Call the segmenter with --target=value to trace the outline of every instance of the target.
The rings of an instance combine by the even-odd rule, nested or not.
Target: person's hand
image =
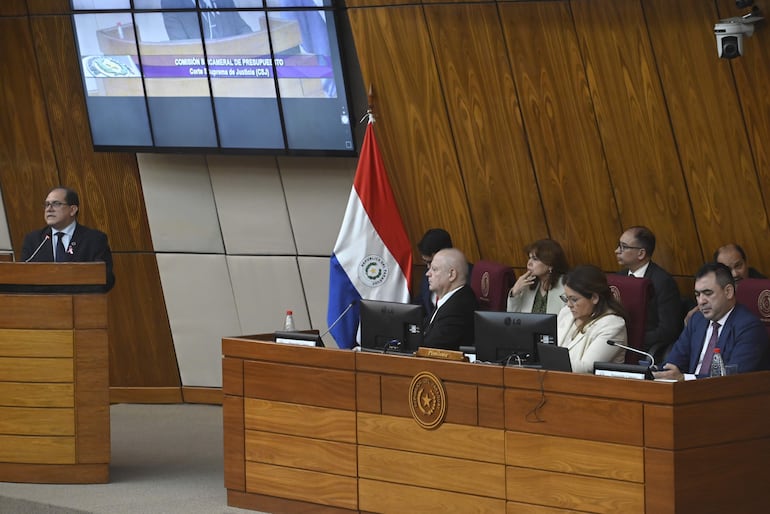
[[[684,376],[681,372],[677,366],[667,362],[664,366],[662,371],[653,372],[654,379],[664,379],[681,381],[684,380]]]
[[[529,287],[536,281],[536,277],[531,271],[527,271],[519,277],[513,286],[510,291],[510,296],[514,297],[520,295],[524,290],[524,289]]]
[[[690,319],[698,310],[698,306],[697,305],[691,309],[685,316],[684,321],[684,325],[686,326]]]

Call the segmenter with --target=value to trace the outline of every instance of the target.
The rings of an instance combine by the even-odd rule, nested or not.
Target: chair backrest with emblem
[[[628,338],[627,346],[644,351],[644,342],[648,305],[653,293],[652,282],[647,278],[638,278],[625,275],[611,273],[606,276],[614,297],[619,301],[626,311],[627,315],[626,325]],[[643,357],[637,353],[626,351],[626,363],[636,364]]]
[[[471,274],[470,284],[477,298],[479,310],[498,311],[505,311],[507,306],[507,296],[510,289],[515,282],[515,272],[513,268],[498,262],[487,260],[481,260],[474,263]]]
[[[751,278],[747,278],[738,282],[736,289],[736,296],[737,302],[745,306],[761,320],[770,335],[770,279]]]

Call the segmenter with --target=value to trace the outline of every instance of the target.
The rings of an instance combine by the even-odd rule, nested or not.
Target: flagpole
[[[368,92],[368,107],[366,112],[362,118],[359,122],[359,124],[364,122],[366,120],[368,124],[375,122],[373,111],[373,88],[371,84],[370,84]]]

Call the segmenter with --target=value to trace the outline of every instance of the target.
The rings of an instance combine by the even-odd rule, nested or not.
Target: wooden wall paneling
[[[509,466],[506,471],[507,497],[512,500],[526,503],[541,504],[586,512],[610,514],[620,513],[629,514],[641,514],[645,512],[643,484],[580,476]],[[607,494],[607,490],[612,490],[612,496]]]
[[[712,24],[719,19],[714,3],[691,0],[673,3],[663,0],[646,0],[643,5],[667,103],[704,254],[707,258],[713,250],[725,243],[733,240],[745,245],[748,255],[766,254],[766,242],[770,236],[767,215],[750,146],[751,142],[743,116],[730,61],[718,58]]]
[[[40,14],[59,14],[68,13],[71,11],[70,0],[26,0],[29,12],[31,15]]]
[[[597,117],[597,121],[623,228],[634,225],[647,225],[657,236],[654,259],[671,273],[690,276],[704,260],[699,244],[692,211],[652,50],[641,4],[637,2],[620,2],[613,0],[574,0],[571,4]]]
[[[121,270],[108,299],[110,360],[110,384],[112,388],[131,387],[180,387],[181,384],[168,317],[155,256],[150,253],[114,253],[113,257],[115,270]]]
[[[336,508],[351,509],[357,509],[358,503],[357,478],[277,466],[248,461],[246,465],[246,491],[304,502],[311,502]],[[298,512],[317,512],[313,509]]]
[[[356,446],[352,444],[315,438],[300,437],[254,430],[246,431],[245,455],[246,461],[254,461],[268,464],[336,474],[355,477],[357,473],[357,463]]]
[[[5,0],[4,2],[0,2],[0,16],[25,16],[27,13],[26,3],[25,0]]]
[[[78,463],[101,464],[110,464],[110,440],[109,378],[107,333],[105,329],[74,330],[75,356],[74,360],[75,372],[75,406]]]
[[[0,329],[0,355],[7,357],[73,357],[73,332],[69,330],[44,330],[32,329],[28,330],[18,329]]]
[[[453,135],[457,143],[457,150],[476,236],[482,257],[525,267],[527,259],[523,248],[532,241],[549,236],[539,195],[539,185],[533,170],[509,59],[495,4],[465,5],[426,6],[425,11]]]
[[[0,382],[0,405],[9,406],[18,406],[29,407],[33,406],[42,407],[74,407],[74,386],[70,383],[8,383]]]
[[[541,393],[534,391],[505,389],[505,414],[507,430],[526,432],[535,430],[543,434],[576,438],[597,441],[605,441],[620,444],[641,446],[644,441],[642,411],[641,405],[626,401],[609,400],[597,397],[578,396],[552,393],[543,398]]]
[[[767,144],[770,139],[770,92],[768,88],[770,81],[770,32],[765,21],[763,26],[757,26],[754,34],[749,38],[744,39],[744,51],[743,56],[730,62],[737,89],[741,112],[746,125],[748,137],[759,184],[759,191],[767,217],[770,203],[770,149]],[[765,239],[757,233],[748,240],[738,242],[746,250],[751,264],[766,274],[770,273],[770,253]],[[720,0],[718,4],[719,19],[745,14],[746,10],[736,9],[735,0]],[[754,4],[761,9],[765,16],[770,16],[770,0],[759,0]],[[753,226],[754,220],[747,220]]]
[[[374,111],[377,116],[376,133],[400,211],[411,239],[416,242],[428,228],[442,226],[451,233],[454,245],[462,250],[472,262],[480,257],[467,200],[466,187],[460,168],[427,28],[421,6],[383,8],[349,9],[348,14],[366,87],[373,86]]]
[[[520,104],[534,162],[534,167],[541,189],[541,197],[551,236],[562,243],[572,265],[592,262],[606,270],[618,267],[613,251],[620,231],[618,211],[610,181],[579,45],[568,2],[513,2],[499,4],[509,54],[513,63],[514,79],[518,87]]]
[[[430,489],[425,489],[407,485],[387,483],[377,480],[359,479],[359,486],[360,508],[362,512],[386,512],[391,513],[414,512],[439,512],[443,514],[465,514],[471,512],[491,513],[504,512],[506,500]]]
[[[306,366],[256,362],[244,362],[244,392],[246,396],[284,402],[293,402],[336,409],[355,410],[355,377],[350,371],[317,368]],[[290,383],[280,380],[280,376],[292,376],[296,379]]]
[[[765,438],[759,440],[743,441],[730,444],[691,449],[674,453],[674,480],[676,481],[675,512],[694,512],[710,514],[720,514],[728,512],[738,514],[752,514],[764,511],[767,507],[767,460],[770,456],[770,440]],[[717,463],[721,473],[714,474],[707,471]],[[729,491],[729,494],[704,494],[704,491]],[[734,497],[741,497],[741,506],[734,505]],[[687,473],[677,470],[688,470]]]
[[[348,8],[365,7],[378,7],[397,6],[407,4],[412,4],[415,2],[412,0],[346,0],[345,4]]]
[[[356,443],[356,415],[354,410],[347,411],[338,409],[273,401],[247,397],[244,401],[244,422],[246,429],[280,433],[305,437],[324,438],[349,443]]]
[[[376,447],[360,446],[359,450],[358,473],[359,477],[377,480],[383,483],[392,483],[419,486],[419,487],[477,495],[483,497],[505,498],[505,465],[471,460],[446,457],[424,453],[407,452]]]
[[[642,447],[584,440],[507,431],[506,436],[506,462],[511,465],[571,474],[575,474],[641,483],[645,481],[644,455]]]
[[[28,18],[0,18],[0,50],[4,56],[0,61],[0,74],[2,78],[2,115],[0,119],[0,183],[10,235],[17,260],[21,255],[22,241],[25,233],[44,224],[44,212],[43,203],[47,190],[54,184],[58,183],[57,169],[51,141],[45,102],[42,93],[41,76],[35,64],[37,59]],[[27,70],[23,74],[18,70]]]
[[[445,423],[433,430],[426,430],[411,418],[362,413],[359,411],[357,421],[357,444],[362,445],[421,453],[427,453],[460,459],[473,460],[501,464],[505,462],[505,443],[503,430]]]
[[[224,455],[224,486],[230,490],[245,491],[245,439],[244,416],[244,397],[226,395],[223,400],[223,433]]]
[[[363,412],[377,413],[381,413],[382,409],[381,400],[381,394],[380,376],[376,374],[364,373],[358,373],[356,377],[356,410]]]
[[[57,436],[32,438],[27,435],[22,436],[0,435],[0,462],[4,463],[35,464],[76,464],[76,443],[74,437],[65,437]]]
[[[645,500],[647,511],[663,514],[672,514],[686,511],[687,505],[679,505],[679,510],[669,499],[676,498],[675,469],[674,452],[649,448],[645,448],[645,472],[646,476],[645,483]]]
[[[12,329],[24,329],[34,325],[38,329],[72,329],[73,322],[72,317],[73,302],[71,297],[56,295],[5,295],[3,299],[3,307],[0,311],[0,325]],[[41,317],[40,312],[45,312],[46,316]]]

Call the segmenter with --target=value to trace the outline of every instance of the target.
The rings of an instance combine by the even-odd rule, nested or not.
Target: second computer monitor
[[[505,364],[538,364],[537,344],[541,342],[556,344],[557,338],[557,316],[553,314],[545,314],[487,311],[475,311],[475,336],[476,360],[484,362],[493,362]]]

